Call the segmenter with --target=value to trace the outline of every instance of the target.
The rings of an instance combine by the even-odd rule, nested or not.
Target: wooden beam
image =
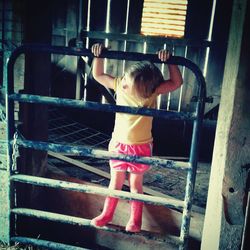
[[[244,199],[246,192],[248,171],[246,166],[250,163],[250,111],[249,107],[250,99],[249,76],[250,60],[250,31],[249,27],[250,19],[250,3],[246,0],[234,0],[233,6],[225,66],[224,77],[222,85],[221,98],[217,124],[211,171],[206,212],[201,247],[202,250],[219,249],[241,249],[241,241],[244,223],[244,210],[245,208]]]

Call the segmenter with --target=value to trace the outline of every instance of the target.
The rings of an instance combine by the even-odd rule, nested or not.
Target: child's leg
[[[92,225],[101,227],[104,226],[111,221],[112,221],[113,216],[118,202],[118,198],[116,198],[108,196],[105,200],[103,209],[102,213],[98,216],[91,220],[91,223]],[[126,176],[126,173],[124,172],[118,172],[111,169],[111,178],[110,182],[109,187],[111,190],[121,190],[122,187]]]
[[[124,171],[117,171],[112,168],[110,168],[110,173],[111,177],[110,179],[109,188],[113,190],[121,190],[123,186],[126,176],[126,172]]]
[[[131,206],[131,212],[129,221],[126,226],[126,231],[133,232],[139,232],[141,229],[142,221],[142,217],[143,203],[138,201],[132,201],[130,202]],[[130,187],[130,191],[133,193],[143,193],[143,174],[140,174],[130,173],[129,179]]]
[[[129,179],[130,188],[130,192],[133,193],[143,193],[143,179],[144,175],[143,174],[129,173],[128,179]]]

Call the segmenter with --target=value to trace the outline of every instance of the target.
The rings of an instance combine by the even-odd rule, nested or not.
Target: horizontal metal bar
[[[90,220],[78,217],[66,215],[55,213],[38,210],[25,208],[13,208],[11,212],[17,215],[19,215],[38,218],[38,219],[49,220],[51,221],[65,223],[77,226],[83,226],[95,228],[95,227],[90,224]],[[168,235],[163,237],[159,235],[160,234],[155,235],[151,232],[149,233],[142,231],[139,233],[135,234],[135,237],[139,235],[144,237],[148,239],[152,239],[154,236],[157,240],[165,242],[171,242],[174,244],[180,244],[180,242],[179,237]],[[119,227],[109,227],[105,226],[103,227],[98,227],[99,230],[108,231],[115,233],[120,233],[118,232],[126,233],[126,231]],[[131,233],[127,233],[132,237]],[[13,240],[17,237],[12,237]]]
[[[83,226],[93,226],[90,224],[90,220],[78,217],[72,216],[56,213],[49,212],[45,211],[32,209],[26,208],[14,208],[10,211],[15,214],[27,216],[34,217],[41,219],[45,219],[47,220],[61,222],[65,222],[72,225]]]
[[[28,103],[38,103],[47,104],[55,106],[59,106],[81,108],[99,111],[127,113],[131,114],[149,116],[157,117],[161,117],[170,120],[193,120],[196,118],[195,113],[188,113],[169,111],[160,110],[144,108],[138,108],[125,106],[108,104],[104,104],[93,102],[88,102],[80,100],[75,100],[66,98],[62,98],[43,96],[23,94],[11,94],[8,98],[16,101]]]
[[[113,159],[122,160],[128,162],[133,162],[146,164],[159,167],[159,166],[171,169],[186,170],[186,171],[191,170],[191,165],[187,162],[176,161],[165,159],[161,159],[157,157],[144,157],[128,155],[115,153],[102,150],[87,146],[70,145],[55,143],[51,143],[39,141],[33,141],[29,140],[17,139],[17,145],[27,148],[32,148],[38,150],[57,152],[58,153],[71,154],[79,156],[88,156],[96,158],[107,159]]]
[[[70,245],[54,242],[40,239],[27,237],[23,237],[17,236],[18,237],[13,237],[11,238],[11,242],[15,243],[19,243],[29,245],[40,247],[47,249],[64,250],[89,250],[86,248],[84,248]]]
[[[124,60],[135,61],[148,60],[155,63],[174,64],[182,66],[185,66],[190,69],[195,68],[199,71],[199,67],[190,60],[183,57],[177,56],[171,56],[166,62],[162,62],[158,57],[158,55],[154,54],[147,54],[136,52],[131,52],[117,51],[107,50],[102,52],[102,53],[99,57],[111,59]],[[74,56],[87,56],[93,58],[94,56],[90,49],[74,47],[54,46],[50,46],[42,44],[25,44],[16,48],[12,53],[10,58],[11,62],[16,60],[16,59],[20,54],[33,52],[40,53],[45,53],[65,55]]]
[[[148,36],[136,34],[113,33],[109,33],[97,31],[88,31],[82,30],[81,33],[81,39],[85,39],[86,37],[96,39],[103,39],[101,40],[107,39],[112,40],[121,41],[140,42],[144,42],[158,44],[165,44],[172,47],[173,45],[176,46],[185,46],[200,47],[198,48],[205,47],[211,47],[213,43],[212,41],[204,40],[185,39],[175,38],[170,38],[155,36]]]
[[[165,207],[174,208],[182,211],[183,205],[183,201],[178,200],[169,198],[151,196],[149,195],[126,192],[126,191],[113,190],[106,188],[100,187],[81,184],[77,183],[58,180],[41,177],[26,175],[18,174],[11,176],[11,181],[29,184],[54,188],[59,188],[74,191],[86,193],[98,194],[104,196],[111,196],[120,198],[126,200],[138,200],[149,204],[167,206]]]
[[[172,56],[165,62],[161,61],[156,54],[147,54],[135,52],[113,51],[108,50],[103,52],[99,57],[112,59],[121,60],[137,61],[146,60],[156,63],[172,64],[177,65],[184,66],[191,70],[194,74],[196,76],[197,82],[201,89],[200,90],[198,95],[199,99],[203,102],[206,95],[206,85],[204,77],[201,71],[197,65],[190,60],[183,57],[177,56]],[[25,44],[15,49],[12,53],[9,59],[8,64],[8,82],[7,95],[14,93],[14,81],[13,70],[16,59],[23,53],[30,53],[30,52],[55,54],[77,56],[87,56],[93,58],[94,56],[90,49],[80,48],[82,49],[76,48],[67,47],[59,46],[52,46],[33,44]]]

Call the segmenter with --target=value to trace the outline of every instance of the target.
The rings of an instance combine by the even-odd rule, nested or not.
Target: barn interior
[[[249,232],[248,212],[249,208],[250,120],[248,103],[250,88],[247,78],[249,70],[249,28],[250,4],[245,0],[102,0],[54,0],[50,1],[14,0],[0,0],[1,18],[1,99],[0,122],[1,126],[0,199],[0,241],[8,245],[17,242],[26,245],[34,245],[50,249],[179,249],[248,249],[247,236]],[[192,155],[197,153],[197,166],[191,186],[194,185],[191,201],[190,227],[184,237],[184,245],[182,245],[183,211],[179,208],[163,205],[165,199],[170,199],[174,204],[187,199],[187,173],[181,169],[154,165],[144,177],[144,193],[153,199],[144,205],[142,232],[134,234],[123,231],[129,216],[129,197],[121,198],[112,223],[103,229],[90,226],[89,221],[101,212],[107,189],[110,179],[108,158],[73,154],[73,148],[87,147],[91,152],[95,150],[107,150],[114,124],[115,112],[106,112],[100,105],[115,105],[114,92],[102,86],[92,78],[92,56],[76,54],[89,50],[94,43],[103,43],[112,51],[153,55],[161,48],[169,49],[173,56],[188,59],[198,67],[205,80],[206,86],[205,105],[197,148],[193,152],[194,123],[193,119],[168,119],[163,116],[154,117],[153,125],[154,147],[153,155],[164,161],[189,163]],[[157,110],[175,114],[179,117],[196,113],[199,102],[199,80],[187,66],[179,65],[183,79],[182,88],[158,98]],[[108,58],[105,67],[106,72],[115,76],[123,75],[125,69],[135,62],[129,60]],[[24,95],[52,97],[57,104],[15,100],[10,98],[13,93]],[[41,141],[53,146],[47,150],[21,146],[17,140]],[[69,153],[52,149],[55,144],[73,147]],[[25,45],[25,53],[20,53],[11,66],[13,53]],[[166,65],[157,63],[165,78],[169,77]],[[96,110],[81,107],[87,103],[100,103]],[[76,101],[79,106],[58,104],[60,100]],[[15,179],[15,174],[30,176],[30,182]],[[40,187],[32,177],[46,178]],[[56,188],[49,186],[49,180],[55,180]],[[129,185],[127,181],[122,191],[129,191]],[[51,48],[60,52],[43,53]],[[67,183],[73,183],[72,189],[66,189]],[[78,190],[85,186],[91,192]],[[73,184],[80,185],[73,191]]]

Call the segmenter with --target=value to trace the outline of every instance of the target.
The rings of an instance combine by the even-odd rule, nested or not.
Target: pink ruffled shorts
[[[152,156],[152,149],[153,145],[152,143],[138,144],[130,145],[121,143],[111,140],[109,144],[109,152],[113,152],[117,153],[122,154],[137,156],[143,156],[148,157]],[[150,169],[150,166],[145,164],[129,162],[125,162],[120,160],[110,160],[109,162],[111,168],[117,171],[128,172],[142,174],[146,172],[146,171]]]

